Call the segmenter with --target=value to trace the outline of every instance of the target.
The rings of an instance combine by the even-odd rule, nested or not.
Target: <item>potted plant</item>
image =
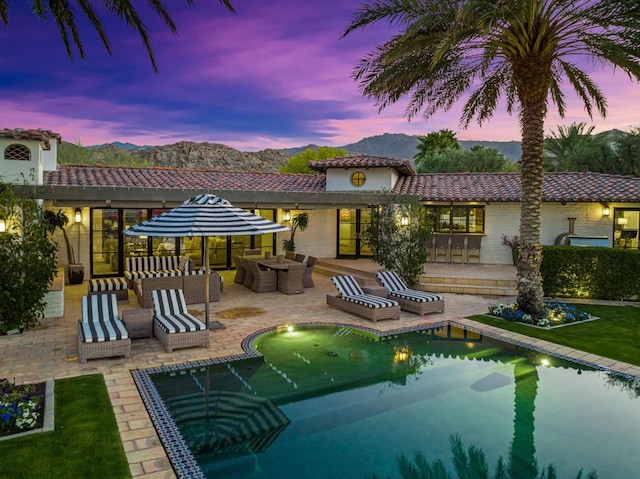
[[[45,213],[48,222],[51,226],[51,232],[58,228],[62,231],[67,248],[68,266],[68,278],[70,284],[82,284],[84,277],[84,266],[76,260],[74,249],[71,245],[67,234],[65,228],[69,221],[68,216],[61,210],[56,213],[47,210]]]
[[[303,213],[299,213],[294,216],[291,221],[291,234],[289,239],[286,239],[282,242],[285,252],[295,252],[295,244],[294,239],[296,230],[304,231],[308,225],[309,217],[308,213],[304,212]]]

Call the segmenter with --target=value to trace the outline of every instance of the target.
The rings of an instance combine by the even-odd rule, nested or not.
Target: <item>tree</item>
[[[452,149],[436,155],[432,156],[416,165],[416,170],[421,173],[467,172],[471,173],[478,172],[492,172],[517,171],[516,165],[511,162],[495,148],[488,148],[478,145],[468,150],[458,149]]]
[[[425,136],[419,136],[417,137],[420,141],[416,148],[417,152],[414,156],[416,166],[420,166],[423,162],[427,161],[433,156],[444,153],[450,150],[460,150],[460,145],[455,135],[455,133],[447,129],[443,129],[436,132],[432,132]]]
[[[392,22],[399,33],[366,55],[356,67],[353,75],[365,97],[372,98],[381,110],[407,96],[411,96],[405,111],[409,119],[422,112],[425,119],[442,110],[450,110],[463,95],[471,93],[462,110],[461,123],[465,128],[474,118],[480,125],[491,118],[503,96],[508,113],[517,112],[522,133],[520,237],[523,243],[517,267],[519,308],[537,317],[542,313],[543,291],[541,273],[540,214],[542,197],[544,126],[549,101],[555,104],[562,118],[566,110],[563,81],[572,86],[584,104],[587,115],[591,118],[595,108],[603,117],[606,112],[606,99],[588,74],[575,62],[579,59],[614,67],[636,80],[640,80],[640,3],[611,0],[599,0],[579,2],[568,0],[507,0],[499,2],[468,0],[453,2],[442,0],[378,0],[361,6],[342,37],[381,21]]]
[[[283,250],[290,252],[294,252],[296,248],[294,238],[297,230],[304,231],[308,227],[309,217],[308,212],[299,213],[294,215],[291,221],[291,231],[290,238],[283,240]]]
[[[56,23],[69,58],[73,60],[72,42],[77,50],[80,58],[85,59],[85,52],[76,21],[77,15],[70,2],[49,0],[30,0],[32,12],[41,20],[47,20],[50,15]],[[150,32],[145,25],[138,11],[131,0],[102,0],[101,2],[108,13],[125,21],[128,27],[138,32],[149,56],[154,71],[159,72],[156,62],[150,39]],[[97,32],[107,52],[112,55],[111,45],[101,19],[91,2],[85,1],[78,1],[77,6]],[[150,6],[163,20],[173,34],[177,34],[177,28],[161,0],[149,0]],[[9,13],[11,0],[0,1],[0,18],[7,28],[10,24]],[[229,0],[220,0],[221,4],[225,5],[229,11],[236,13]],[[193,0],[186,0],[189,5],[193,4]]]
[[[397,199],[392,204],[378,205],[371,208],[370,223],[363,233],[363,238],[372,253],[372,261],[383,266],[385,270],[394,271],[409,285],[417,284],[427,258],[427,250],[426,246],[433,232],[433,223],[425,207],[416,202],[410,203]]]
[[[324,159],[336,158],[349,155],[349,153],[346,149],[329,147],[320,147],[316,149],[312,148],[308,148],[289,159],[287,165],[282,165],[279,169],[279,173],[292,173],[315,174],[319,174],[319,172],[311,170],[308,165],[309,162]]]
[[[19,198],[11,186],[0,182],[0,219],[5,220],[6,232],[0,233],[0,333],[8,330],[35,326],[43,316],[46,303],[44,299],[50,284],[57,271],[56,244],[48,236],[55,228],[46,221],[42,207],[38,201],[33,198]]]

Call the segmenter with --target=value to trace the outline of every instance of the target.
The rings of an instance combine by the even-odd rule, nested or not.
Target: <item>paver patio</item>
[[[132,475],[139,479],[176,478],[130,374],[131,370],[228,356],[242,353],[241,342],[248,336],[262,329],[283,324],[318,322],[355,324],[384,331],[436,322],[449,321],[473,327],[493,336],[503,336],[557,351],[558,346],[511,333],[463,319],[468,316],[486,312],[489,304],[508,301],[503,297],[499,298],[444,293],[446,311],[421,317],[411,313],[402,312],[399,320],[386,320],[375,323],[327,306],[325,296],[336,292],[329,276],[314,275],[315,288],[306,289],[304,294],[290,296],[275,292],[258,294],[232,282],[233,274],[226,273],[221,302],[211,303],[211,319],[222,323],[226,328],[212,330],[210,346],[180,349],[166,354],[160,343],[152,338],[132,340],[131,358],[93,359],[82,365],[77,359],[77,321],[81,315],[81,296],[87,293],[86,284],[65,287],[65,317],[43,320],[41,325],[20,335],[0,337],[0,375],[20,384],[97,373],[104,375]],[[640,368],[566,348],[561,351],[567,357],[584,358],[640,377]],[[260,308],[260,313],[254,316],[222,317],[225,311],[248,306]],[[129,301],[118,301],[120,310],[138,307],[134,293],[129,293]],[[189,310],[203,314],[204,305],[190,305]]]

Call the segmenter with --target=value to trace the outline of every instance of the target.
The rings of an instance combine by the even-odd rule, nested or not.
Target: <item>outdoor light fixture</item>
[[[409,223],[409,218],[407,214],[403,214],[401,218],[401,226],[407,226]]]
[[[603,204],[603,208],[602,212],[603,216],[607,216],[607,218],[610,214],[610,208],[607,204]]]
[[[81,210],[80,208],[76,208],[74,217],[75,223],[81,223],[82,221],[82,215]]]
[[[284,210],[283,215],[283,221],[290,221],[291,219],[291,214],[290,210]]]
[[[0,233],[2,233],[6,232],[6,223],[4,219],[0,219]]]

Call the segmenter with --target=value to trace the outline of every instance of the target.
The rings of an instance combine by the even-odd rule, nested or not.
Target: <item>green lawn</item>
[[[55,431],[30,435],[10,440],[0,441],[0,478],[15,479],[84,479],[116,479],[131,478],[128,464],[103,376],[97,374],[55,381]]]
[[[482,315],[471,316],[469,319],[500,328],[571,347],[576,349],[640,366],[640,308],[632,306],[618,306],[576,305],[581,309],[601,318],[597,320],[548,330]]]

